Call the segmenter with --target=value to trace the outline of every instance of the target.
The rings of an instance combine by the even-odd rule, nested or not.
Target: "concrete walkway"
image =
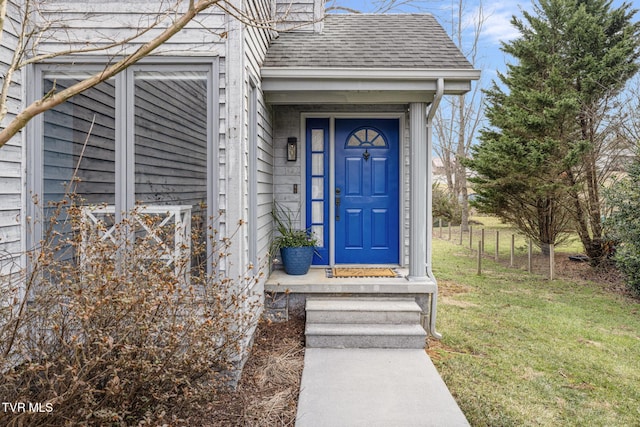
[[[306,348],[296,423],[296,427],[325,426],[329,427],[374,426],[394,427],[425,426],[451,427],[456,426],[470,426],[424,349],[352,349]]]

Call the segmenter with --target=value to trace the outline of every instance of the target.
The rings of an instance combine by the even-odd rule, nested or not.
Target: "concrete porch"
[[[436,338],[441,337],[435,330],[435,319],[437,303],[437,285],[435,281],[429,278],[418,281],[410,281],[406,278],[410,271],[405,268],[396,268],[401,277],[389,278],[345,278],[327,277],[325,268],[312,267],[306,275],[297,276],[293,275],[288,275],[282,270],[274,270],[265,284],[265,308],[270,316],[286,319],[289,315],[304,316],[306,303],[308,297],[409,298],[414,299],[422,311],[421,324],[425,331]]]

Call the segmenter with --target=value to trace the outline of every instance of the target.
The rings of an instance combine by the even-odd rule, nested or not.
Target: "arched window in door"
[[[349,136],[346,141],[345,148],[363,148],[367,147],[382,148],[388,148],[388,143],[383,134],[373,127],[361,127],[361,128],[354,130]]]

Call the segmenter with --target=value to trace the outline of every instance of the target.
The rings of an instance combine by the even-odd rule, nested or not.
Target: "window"
[[[364,127],[354,130],[349,136],[346,141],[346,148],[366,148],[371,147],[388,148],[388,144],[383,134],[374,128],[370,127]]]
[[[329,263],[329,229],[328,225],[329,215],[329,130],[329,118],[306,118],[306,125],[306,210],[306,225],[317,240],[316,248],[313,261],[314,265],[325,265]]]
[[[43,223],[54,214],[54,210],[46,205],[63,199],[71,185],[83,206],[99,206],[115,220],[135,207],[142,206],[153,212],[189,212],[190,217],[203,221],[212,216],[213,180],[208,178],[215,176],[213,159],[215,111],[216,100],[212,99],[216,64],[211,62],[181,65],[148,64],[131,67],[117,76],[92,88],[43,114],[32,126],[34,140],[30,152],[29,186],[32,194],[37,195],[42,202]],[[97,66],[65,65],[42,65],[36,68],[37,81],[33,97],[64,89],[100,70]],[[35,225],[32,239],[34,243],[42,237],[42,225]],[[32,216],[38,215],[38,208],[32,207]]]

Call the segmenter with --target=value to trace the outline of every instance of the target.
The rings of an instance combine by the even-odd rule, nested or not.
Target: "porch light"
[[[295,137],[289,137],[287,143],[287,160],[290,161],[296,161],[297,159],[297,138]]]

